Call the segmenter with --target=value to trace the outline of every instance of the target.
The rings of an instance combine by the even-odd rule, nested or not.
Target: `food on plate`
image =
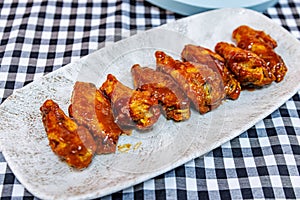
[[[118,139],[120,135],[124,133],[124,132],[114,121],[113,113],[112,113],[110,101],[103,95],[101,91],[97,89],[93,83],[81,82],[77,81],[74,86],[74,87],[71,99],[71,104],[69,107],[69,115],[80,125],[87,127],[92,134],[96,142],[97,146],[96,154],[111,153],[115,152]]]
[[[277,46],[277,42],[269,35],[268,35],[262,31],[256,30],[248,26],[244,25],[242,25],[235,29],[232,34],[232,37],[236,40],[237,46],[243,49],[249,50],[256,54],[265,61],[267,65],[271,70],[275,77],[275,81],[278,82],[282,81],[287,71],[287,68],[283,60],[274,50]]]
[[[271,84],[275,79],[275,77],[271,71],[271,70],[265,61],[257,55],[249,50],[245,50],[235,46],[232,44],[224,42],[218,42],[215,47],[215,51],[224,58],[227,66],[233,72],[235,76],[242,86],[246,87],[260,87]]]
[[[209,49],[203,47],[190,44],[184,46],[184,48],[181,54],[182,57],[184,61],[199,63],[208,67],[214,71],[220,76],[219,78],[223,80],[224,88],[226,95],[227,98],[235,100],[239,97],[241,91],[241,87],[239,82],[236,79],[232,73],[227,67],[224,62],[225,62],[224,58]]]
[[[256,43],[262,43],[270,48],[274,49],[275,48],[277,47],[277,43],[271,36],[260,30],[256,30],[246,25],[241,25],[234,30],[232,34],[233,38],[236,39],[239,44],[238,45],[239,47],[248,48],[250,51],[253,42]]]
[[[133,79],[135,88],[140,91],[149,91],[152,96],[157,99],[158,102],[162,105],[162,109],[167,119],[172,119],[175,121],[181,121],[189,119],[190,115],[190,103],[188,98],[180,88],[177,84],[172,77],[166,74],[152,69],[147,67],[142,67],[136,63],[131,69]]]
[[[189,44],[185,46],[181,53],[181,60],[176,60],[162,51],[155,51],[156,70],[136,64],[131,67],[131,72],[135,90],[121,83],[113,74],[109,73],[99,89],[92,83],[78,81],[74,84],[69,111],[69,118],[53,100],[46,100],[40,108],[42,115],[42,120],[53,152],[63,159],[71,166],[79,169],[86,168],[91,162],[94,154],[114,153],[118,147],[119,152],[128,152],[131,148],[131,144],[117,145],[120,135],[125,134],[129,135],[133,129],[144,130],[149,130],[158,120],[162,112],[167,119],[171,119],[177,122],[189,119],[191,114],[190,105],[200,113],[204,114],[218,107],[226,98],[234,100],[238,99],[242,88],[260,88],[266,85],[270,85],[273,81],[278,82],[282,81],[288,69],[282,59],[274,50],[277,46],[277,42],[263,31],[258,31],[244,25],[233,30],[232,37],[237,41],[237,46],[226,42],[220,42],[215,45],[215,52],[205,47]],[[136,150],[142,143],[138,142],[132,149]]]
[[[155,97],[151,95],[150,91],[144,91],[134,90],[126,86],[119,81],[118,81],[116,77],[109,73],[106,80],[100,88],[109,99],[110,99],[116,123],[122,128],[130,128],[147,129],[153,126],[160,116],[161,113],[158,101]]]
[[[56,154],[64,160],[71,166],[80,169],[85,168],[91,163],[94,153],[96,150],[97,146],[91,134],[88,129],[84,126],[78,125],[61,110],[57,103],[52,100],[46,100],[40,108],[42,115],[42,119],[44,126],[46,132],[48,137],[50,147]]]
[[[218,73],[206,66],[198,63],[186,62],[175,60],[170,56],[161,51],[156,51],[155,54],[156,60],[157,70],[165,73],[170,75],[174,79],[189,98],[193,104],[195,108],[202,114],[206,113],[211,110],[219,106],[224,98],[225,94],[223,82],[219,77]]]

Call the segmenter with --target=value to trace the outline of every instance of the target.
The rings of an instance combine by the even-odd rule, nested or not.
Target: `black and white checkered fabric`
[[[92,52],[109,44],[127,37],[139,31],[143,31],[175,20],[184,17],[162,9],[142,0],[134,1],[79,1],[66,0],[18,1],[0,1],[0,104],[15,90],[22,87],[36,79]],[[300,199],[300,91],[270,115],[239,136],[207,154],[155,178],[105,197],[102,199],[249,199]],[[300,0],[281,0],[275,6],[268,9],[264,14],[271,18],[300,40]],[[19,199],[24,198],[29,199],[34,198],[19,182],[11,171],[2,154],[0,152],[0,197],[4,199],[14,198]]]

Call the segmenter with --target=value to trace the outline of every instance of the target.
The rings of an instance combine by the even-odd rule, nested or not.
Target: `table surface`
[[[161,9],[142,0],[134,1],[92,1],[76,3],[69,0],[60,1],[56,0],[33,1],[8,1],[0,3],[0,104],[15,90],[35,80],[40,77],[107,45],[126,37],[122,34],[126,32],[133,34],[139,31],[147,30],[184,17],[166,10]],[[297,93],[270,115],[242,134],[205,155],[200,157],[157,177],[102,198],[105,199],[196,199],[200,198],[207,199],[257,199],[274,198],[279,199],[300,198],[300,118],[300,91]],[[264,14],[286,29],[299,40],[300,38],[300,0],[281,0],[276,5],[266,10]],[[37,198],[30,194],[17,179],[10,169],[0,152],[0,198]]]

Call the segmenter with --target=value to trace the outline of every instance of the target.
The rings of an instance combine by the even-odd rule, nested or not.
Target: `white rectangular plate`
[[[300,44],[291,34],[260,13],[244,9],[221,9],[195,15],[131,37],[99,50],[79,60],[49,74],[17,91],[6,100],[0,107],[0,140],[3,153],[10,167],[18,179],[32,194],[44,199],[51,199],[55,198],[68,199],[94,198],[112,193],[154,177],[185,163],[190,160],[208,152],[240,134],[268,115],[281,105],[300,89],[300,69],[298,65],[300,56]],[[261,90],[249,91],[243,91],[239,99],[235,101],[226,101],[217,109],[203,116],[193,111],[190,119],[185,122],[176,123],[168,121],[161,117],[152,130],[143,133],[135,132],[130,136],[122,136],[119,143],[132,145],[127,153],[118,152],[110,155],[97,155],[90,166],[86,170],[78,171],[70,168],[51,151],[42,123],[39,108],[46,99],[50,98],[54,100],[66,111],[69,104],[73,85],[77,80],[92,82],[99,86],[105,80],[108,73],[112,73],[125,84],[132,87],[130,69],[133,64],[138,63],[144,66],[155,67],[154,51],[162,50],[178,58],[185,44],[190,43],[201,45],[213,49],[216,43],[220,41],[232,42],[231,33],[236,27],[244,24],[265,31],[278,41],[278,46],[276,50],[283,58],[289,69],[284,81],[278,84],[274,83],[268,87]]]

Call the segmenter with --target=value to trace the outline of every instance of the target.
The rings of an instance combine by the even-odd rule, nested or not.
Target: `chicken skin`
[[[172,119],[175,121],[181,121],[189,119],[190,115],[190,103],[188,98],[180,88],[173,78],[168,75],[158,71],[152,69],[147,67],[142,67],[137,64],[131,68],[131,72],[133,77],[134,82],[134,86],[141,91],[150,91],[151,95],[155,97],[162,106],[165,115],[167,119]]]
[[[161,51],[157,51],[155,54],[157,71],[160,71],[170,75],[174,79],[189,98],[193,104],[195,108],[202,114],[206,113],[211,110],[219,106],[224,98],[225,94],[224,87],[222,79],[220,79],[218,74],[211,69],[204,65],[200,65],[199,63],[186,62],[182,62],[178,60],[175,60],[170,56]]]
[[[271,70],[264,60],[251,51],[245,50],[228,43],[224,42],[219,42],[215,47],[215,51],[224,58],[228,67],[234,74],[242,86],[247,87],[261,87],[270,84],[275,80],[275,76],[272,74]]]
[[[208,67],[217,73],[223,81],[226,97],[233,100],[237,99],[239,96],[241,91],[241,87],[239,82],[238,82],[234,76],[224,63],[226,61],[221,56],[214,52],[209,49],[203,47],[190,44],[189,44],[184,47],[184,48],[181,54],[183,60],[190,62],[194,62]]]
[[[133,128],[142,129],[149,129],[157,121],[161,114],[159,105],[157,99],[153,97],[149,91],[144,91],[134,90],[122,84],[116,77],[111,74],[109,74],[106,81],[102,84],[101,89],[104,93],[110,99],[116,123],[121,127],[127,129]]]
[[[113,112],[112,114],[110,101],[103,95],[101,91],[97,89],[95,85],[91,83],[81,82],[76,82],[73,91],[71,101],[72,103],[69,108],[69,115],[80,125],[87,127],[90,131],[94,137],[97,145],[97,154],[112,153],[116,152],[116,147],[118,140],[119,136],[125,132],[114,122]]]
[[[53,100],[46,100],[40,108],[42,115],[42,119],[48,138],[50,146],[54,153],[66,161],[67,164],[78,169],[82,169],[87,167],[91,163],[94,153],[96,150],[97,146],[91,134],[88,129],[83,126],[77,124],[65,114]]]
[[[275,40],[268,35],[262,31],[255,30],[249,27],[249,26],[244,25],[239,27],[234,30],[232,35],[233,39],[235,39],[237,43],[237,46],[243,49],[249,50],[256,54],[265,61],[268,66],[269,67],[276,78],[275,81],[278,82],[282,81],[287,71],[287,68],[283,60],[274,50],[277,46],[277,44]]]

